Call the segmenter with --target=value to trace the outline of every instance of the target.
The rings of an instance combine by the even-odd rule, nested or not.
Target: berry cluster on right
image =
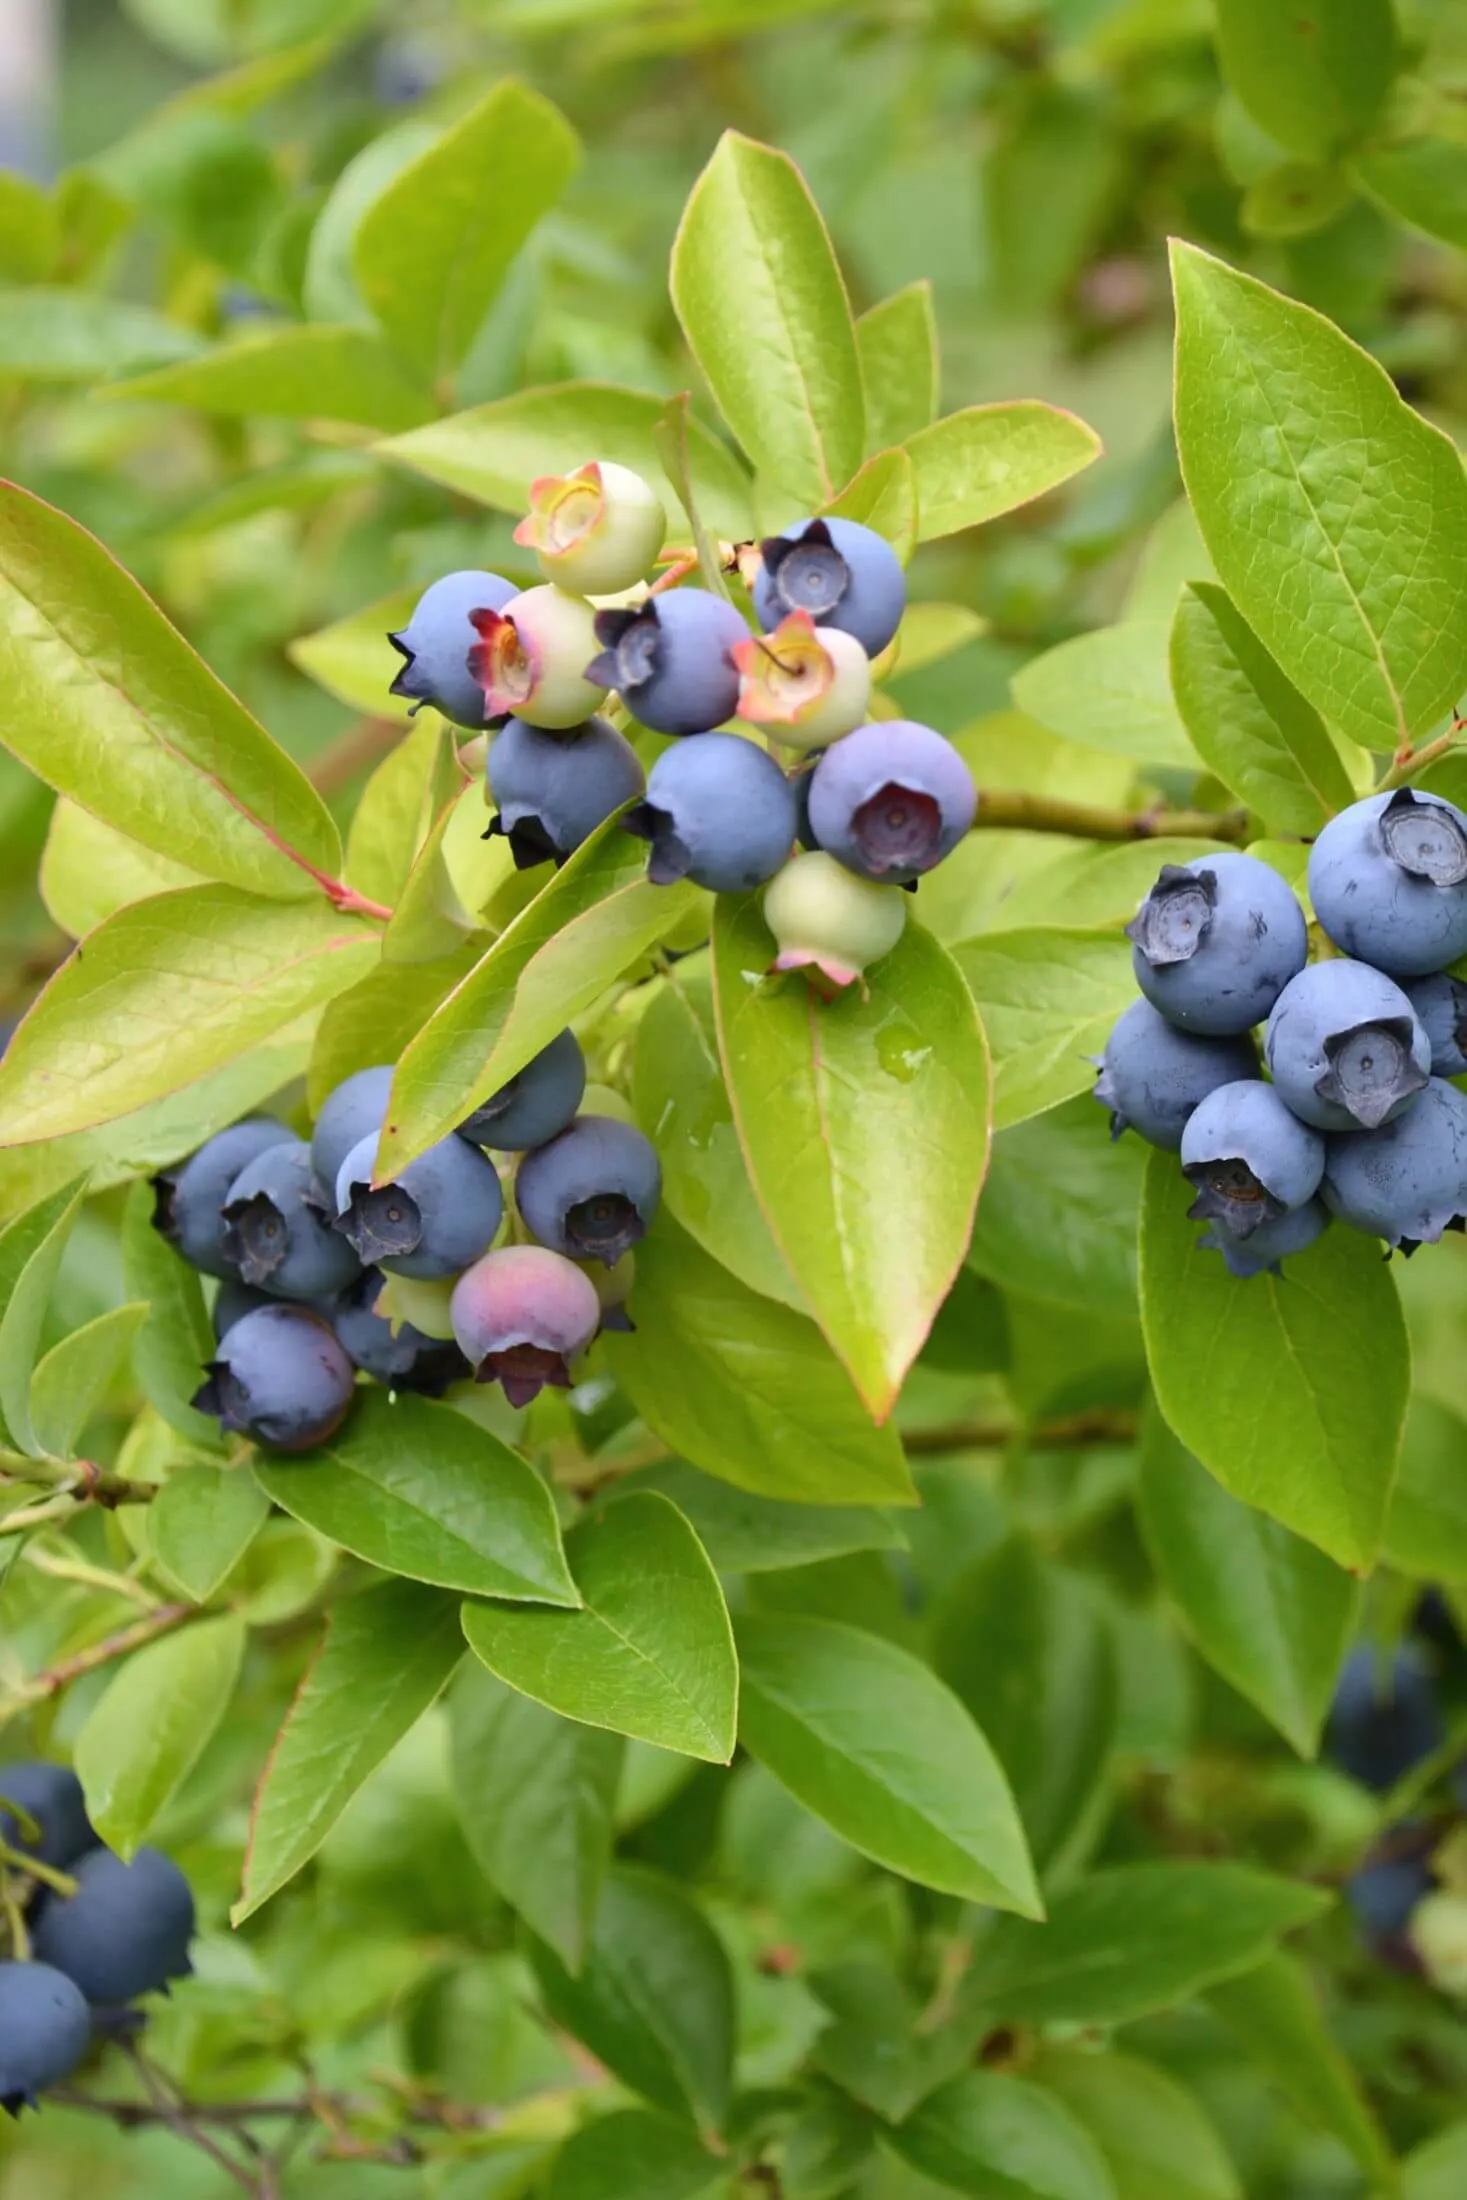
[[[1127,929],[1141,995],[1115,1025],[1100,1061],[1094,1096],[1111,1111],[1113,1136],[1132,1128],[1151,1144],[1176,1153],[1196,1195],[1189,1214],[1208,1225],[1202,1239],[1240,1279],[1278,1270],[1284,1256],[1304,1250],[1335,1219],[1407,1254],[1467,1218],[1467,1097],[1447,1080],[1467,1073],[1467,987],[1448,968],[1467,953],[1467,815],[1437,794],[1404,787],[1357,801],[1327,824],[1309,852],[1308,891],[1325,952],[1311,963],[1305,910],[1280,874],[1256,856],[1232,851],[1165,868]]]

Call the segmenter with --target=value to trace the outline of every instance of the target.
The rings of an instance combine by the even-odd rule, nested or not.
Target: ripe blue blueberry
[[[1217,1222],[1240,1240],[1309,1201],[1318,1190],[1325,1166],[1324,1139],[1296,1119],[1272,1087],[1257,1079],[1219,1086],[1197,1106],[1184,1128],[1180,1150],[1182,1168],[1198,1195],[1189,1211],[1191,1218]]]
[[[788,779],[767,752],[738,735],[713,732],[665,751],[649,773],[646,797],[623,818],[623,827],[651,842],[648,880],[659,886],[685,878],[713,892],[746,893],[770,880],[788,856],[796,833],[796,799]]]
[[[58,1869],[67,1869],[76,1859],[98,1845],[98,1838],[87,1817],[80,1781],[69,1767],[43,1761],[0,1764],[0,1841]],[[3,1807],[7,1802],[25,1811],[40,1829],[39,1840],[29,1839],[12,1813]]]
[[[1185,1124],[1196,1107],[1217,1087],[1257,1076],[1257,1060],[1250,1040],[1244,1036],[1212,1039],[1179,1031],[1142,997],[1126,1008],[1108,1038],[1093,1096],[1110,1110],[1113,1139],[1130,1128],[1155,1147],[1179,1151]]]
[[[1375,1131],[1335,1135],[1330,1140],[1322,1195],[1333,1212],[1350,1225],[1409,1253],[1421,1242],[1436,1242],[1467,1215],[1467,1099],[1453,1086],[1433,1076],[1407,1112]]]
[[[225,1280],[238,1275],[237,1267],[225,1248],[226,1228],[222,1211],[231,1187],[241,1170],[265,1151],[291,1136],[287,1126],[272,1118],[252,1116],[215,1135],[184,1164],[159,1173],[153,1180],[155,1198],[154,1225],[191,1265],[202,1272]]]
[[[600,1259],[609,1269],[645,1234],[659,1203],[662,1176],[654,1147],[636,1128],[607,1117],[581,1115],[555,1139],[523,1157],[516,1175],[516,1200],[523,1219],[538,1242],[574,1260]]]
[[[439,1396],[452,1382],[467,1378],[471,1371],[455,1343],[431,1337],[405,1320],[395,1326],[376,1309],[386,1280],[380,1271],[369,1269],[337,1307],[332,1321],[338,1339],[356,1367],[389,1388]]]
[[[44,1962],[0,1961],[0,2109],[17,2118],[24,2107],[37,2107],[39,2094],[69,2078],[87,2055],[93,2033],[87,2001],[71,1978]]]
[[[394,1072],[393,1065],[378,1065],[355,1072],[334,1089],[321,1108],[311,1140],[312,1168],[321,1187],[334,1187],[343,1160],[366,1134],[380,1130],[385,1118]]]
[[[1414,1909],[1437,1885],[1428,1858],[1437,1837],[1428,1827],[1393,1827],[1345,1884],[1345,1898],[1372,1940],[1396,1941],[1405,1933]]]
[[[544,1386],[570,1388],[569,1363],[591,1343],[601,1318],[597,1293],[589,1278],[569,1260],[539,1245],[519,1245],[489,1253],[460,1278],[453,1291],[451,1309],[455,1337],[478,1382],[499,1381],[510,1404],[518,1407],[529,1403]]]
[[[884,884],[907,884],[932,868],[955,848],[973,824],[978,799],[971,773],[952,743],[932,729],[906,719],[871,722],[828,747],[814,769],[808,796],[809,825],[819,846],[859,876]]]
[[[680,736],[705,732],[723,724],[735,714],[741,681],[732,650],[749,636],[743,617],[722,599],[696,589],[685,589],[650,598],[634,609],[606,609],[596,613],[595,635],[602,648],[587,666],[586,677],[597,687],[617,691],[640,724],[667,735]]]
[[[586,1065],[580,1045],[571,1031],[564,1030],[458,1127],[458,1134],[472,1143],[500,1151],[522,1151],[547,1142],[567,1126],[579,1107],[586,1088]]]
[[[1404,1644],[1386,1661],[1369,1645],[1351,1650],[1342,1670],[1326,1725],[1324,1745],[1326,1754],[1354,1779],[1377,1792],[1386,1792],[1445,1740],[1445,1726],[1432,1677],[1417,1652]]]
[[[359,1273],[359,1261],[349,1245],[330,1227],[327,1196],[313,1170],[310,1146],[293,1137],[269,1148],[242,1170],[230,1187],[224,1209],[225,1248],[243,1281],[282,1298],[311,1300],[323,1298],[345,1287]]]
[[[614,812],[644,791],[645,777],[636,753],[623,735],[599,715],[562,732],[544,731],[512,717],[493,735],[487,761],[487,786],[498,811],[485,836],[506,836],[517,868],[528,868],[548,860],[561,861],[583,843]]]
[[[217,1417],[226,1430],[246,1435],[270,1449],[285,1452],[305,1451],[328,1438],[344,1421],[355,1393],[352,1363],[325,1317],[309,1307],[276,1302],[241,1316],[220,1341],[203,1383],[191,1402],[199,1410]]]
[[[1406,994],[1389,978],[1368,965],[1339,957],[1307,966],[1284,988],[1270,1016],[1265,1037],[1265,1058],[1274,1083],[1293,1113],[1318,1129],[1343,1132],[1375,1128],[1401,1114],[1425,1085],[1431,1066],[1431,1043]]]
[[[143,1847],[128,1864],[106,1849],[95,1849],[76,1866],[77,1893],[73,1896],[47,1895],[32,1934],[35,1955],[70,1978],[90,2005],[108,2007],[125,2005],[193,1973],[188,1950],[195,1928],[194,1900],[186,1878],[171,1859],[155,1848]]]
[[[754,609],[762,627],[774,628],[791,612],[806,611],[819,626],[832,627],[854,636],[873,659],[894,639],[906,604],[906,584],[900,563],[888,542],[871,528],[849,520],[834,517],[800,521],[761,543],[761,565],[753,585]]]
[[[268,1292],[245,1284],[236,1278],[227,1278],[220,1284],[212,1310],[212,1322],[216,1341],[222,1339],[229,1329],[248,1312],[276,1302]]]
[[[1404,788],[1356,802],[1329,822],[1316,839],[1308,859],[1308,890],[1320,925],[1342,951],[1397,977],[1421,976],[1440,970],[1467,951],[1467,815],[1440,796]]]
[[[1270,1221],[1262,1222],[1245,1238],[1237,1238],[1222,1222],[1212,1221],[1199,1237],[1198,1246],[1220,1252],[1231,1275],[1244,1281],[1265,1273],[1280,1275],[1282,1259],[1303,1251],[1323,1233],[1332,1218],[1320,1199],[1316,1197]]]
[[[470,670],[469,656],[480,640],[470,614],[480,610],[499,613],[517,595],[514,584],[490,572],[464,571],[450,574],[431,585],[417,604],[407,625],[387,638],[406,660],[391,685],[392,694],[413,699],[417,706],[432,705],[453,723],[470,728],[482,728],[485,713],[483,688]]]
[[[335,1186],[336,1227],[364,1264],[422,1281],[455,1276],[489,1250],[502,1218],[503,1200],[498,1175],[492,1163],[474,1146],[451,1134],[400,1169],[394,1178],[375,1188],[372,1182],[380,1136],[370,1132],[344,1160]]]
[[[1288,981],[1305,967],[1308,928],[1292,890],[1271,866],[1247,854],[1232,851],[1204,857],[1186,866],[1166,866],[1126,931],[1133,944],[1133,967],[1140,990],[1168,1020],[1189,1031],[1211,1036],[1237,1035],[1266,1018]]]
[[[1408,981],[1402,987],[1424,1028],[1431,1047],[1431,1072],[1439,1077],[1453,1077],[1467,1073],[1467,985],[1443,972]]]

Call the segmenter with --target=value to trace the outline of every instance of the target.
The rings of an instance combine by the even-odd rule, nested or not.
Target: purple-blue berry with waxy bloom
[[[335,1186],[336,1227],[364,1264],[418,1280],[438,1280],[456,1275],[489,1250],[502,1218],[503,1200],[497,1170],[479,1149],[451,1134],[406,1164],[389,1181],[373,1185],[380,1135],[370,1132],[343,1161]]]
[[[1353,1227],[1408,1252],[1421,1242],[1437,1242],[1447,1228],[1460,1227],[1467,1210],[1467,1099],[1453,1086],[1433,1076],[1406,1113],[1374,1131],[1338,1134],[1330,1139],[1322,1194],[1333,1212]]]
[[[336,1308],[332,1323],[338,1339],[356,1367],[389,1388],[438,1397],[453,1382],[467,1378],[471,1371],[455,1343],[429,1336],[406,1320],[395,1325],[376,1310],[386,1280],[380,1271],[369,1269]]]
[[[1230,850],[1183,866],[1166,865],[1126,931],[1133,944],[1133,967],[1140,990],[1167,1019],[1184,1029],[1208,1036],[1238,1035],[1266,1018],[1286,984],[1303,969],[1307,958],[1307,926],[1296,896],[1277,872],[1258,858]]]
[[[645,775],[630,742],[604,718],[599,716],[560,732],[544,731],[511,717],[493,736],[487,760],[487,786],[497,811],[485,837],[507,837],[516,868],[527,868],[546,861],[563,861],[615,812],[644,791]]]
[[[523,1157],[516,1175],[516,1201],[526,1225],[541,1244],[574,1260],[600,1259],[609,1269],[644,1236],[660,1200],[661,1176],[656,1150],[636,1128],[606,1116],[582,1115],[554,1140]]]
[[[1345,1881],[1345,1898],[1373,1941],[1397,1942],[1406,1931],[1413,1912],[1437,1884],[1428,1860],[1439,1836],[1428,1825],[1392,1827],[1367,1856],[1362,1866]]]
[[[76,1859],[98,1845],[98,1838],[87,1816],[81,1783],[72,1768],[45,1761],[0,1764],[0,1841],[57,1869],[66,1870]],[[6,1804],[26,1812],[39,1828],[39,1839],[31,1839]]]
[[[195,1906],[187,1880],[171,1859],[155,1848],[143,1847],[128,1864],[105,1848],[93,1851],[76,1865],[77,1892],[73,1896],[47,1895],[32,1934],[35,1955],[70,1977],[90,2005],[110,2008],[128,2004],[193,1973],[188,1951],[195,1929]]]
[[[1196,1107],[1184,1128],[1180,1150],[1182,1168],[1198,1195],[1189,1210],[1191,1218],[1218,1223],[1240,1240],[1312,1199],[1319,1188],[1325,1165],[1324,1139],[1294,1116],[1271,1086],[1254,1079],[1218,1087]]]
[[[456,1341],[480,1383],[499,1381],[509,1402],[516,1407],[528,1404],[544,1386],[570,1388],[569,1364],[591,1343],[600,1321],[599,1296],[587,1276],[569,1260],[540,1245],[510,1246],[486,1255],[461,1277],[452,1292],[451,1311]]]
[[[43,1961],[0,1961],[0,2108],[14,2119],[26,2107],[36,2108],[39,2095],[69,2078],[85,2058],[92,2040],[92,2020],[86,1999],[70,1976]]]
[[[1343,1132],[1375,1128],[1402,1113],[1426,1084],[1431,1065],[1430,1041],[1406,994],[1387,976],[1365,964],[1339,957],[1307,966],[1284,989],[1271,1013],[1265,1036],[1265,1058],[1275,1086],[1294,1114],[1318,1129]]]
[[[602,649],[588,665],[586,677],[601,689],[616,690],[639,723],[664,735],[683,736],[711,731],[735,715],[741,678],[732,653],[749,631],[741,615],[722,599],[693,588],[652,597],[634,609],[606,609],[596,613],[595,632]]]
[[[1400,978],[1435,973],[1467,952],[1467,815],[1442,797],[1404,787],[1358,801],[1329,821],[1310,850],[1307,882],[1316,917],[1331,940],[1347,954]]]
[[[1114,1026],[1100,1062],[1093,1096],[1110,1111],[1113,1139],[1130,1128],[1151,1144],[1169,1151],[1179,1151],[1186,1122],[1203,1099],[1219,1086],[1248,1079],[1258,1074],[1256,1056],[1248,1037],[1207,1038],[1177,1030],[1143,998],[1131,1003]]]
[[[458,1135],[477,1145],[500,1151],[523,1151],[546,1142],[566,1127],[576,1114],[586,1089],[586,1064],[580,1045],[571,1031],[565,1029],[458,1127]]]
[[[223,1338],[234,1324],[246,1314],[260,1307],[278,1303],[269,1292],[245,1284],[236,1278],[229,1278],[221,1282],[212,1307],[212,1322],[216,1341]]]
[[[933,868],[959,844],[973,823],[979,798],[970,771],[953,744],[931,728],[905,719],[868,722],[826,750],[815,767],[808,793],[808,822],[819,847],[859,876],[881,884],[908,884]]]
[[[232,1324],[218,1344],[204,1383],[191,1401],[197,1409],[218,1418],[224,1430],[248,1436],[268,1449],[289,1453],[308,1450],[333,1434],[347,1416],[354,1394],[353,1364],[324,1316],[309,1307],[276,1302],[245,1314]]]
[[[406,626],[387,637],[405,660],[391,686],[391,693],[437,709],[453,723],[468,728],[481,728],[484,722],[484,692],[469,666],[470,652],[478,646],[479,636],[471,618],[474,611],[500,612],[518,594],[514,584],[490,572],[462,571],[437,580],[422,596]]]
[[[1467,985],[1444,972],[1405,982],[1402,988],[1425,1029],[1431,1049],[1431,1073],[1446,1078],[1467,1074]]]
[[[153,1180],[155,1196],[154,1225],[195,1269],[224,1280],[238,1275],[237,1266],[226,1250],[223,1208],[234,1180],[250,1162],[291,1135],[286,1125],[272,1118],[250,1117],[217,1134],[184,1163],[159,1173]]]
[[[333,1090],[319,1111],[311,1142],[312,1167],[321,1186],[334,1187],[343,1160],[368,1132],[380,1130],[385,1119],[394,1073],[392,1064],[367,1067],[352,1074]]]
[[[669,748],[651,768],[645,799],[626,814],[622,825],[652,843],[647,876],[655,886],[686,879],[712,892],[747,893],[771,879],[790,853],[796,830],[796,799],[789,781],[768,753],[738,735],[714,732]]]
[[[760,544],[761,562],[753,584],[754,606],[762,627],[773,628],[792,612],[806,611],[817,624],[853,635],[873,659],[894,639],[906,604],[906,584],[900,563],[889,543],[872,529],[851,520],[833,517],[801,520]]]
[[[242,1280],[277,1297],[298,1300],[319,1300],[347,1286],[359,1272],[359,1262],[350,1245],[330,1228],[328,1198],[313,1170],[310,1146],[293,1137],[267,1149],[244,1168],[231,1185],[224,1209],[225,1249]]]
[[[1280,1275],[1282,1260],[1305,1250],[1322,1235],[1332,1218],[1318,1197],[1255,1227],[1247,1237],[1237,1238],[1220,1221],[1211,1222],[1198,1238],[1199,1246],[1220,1253],[1231,1275],[1244,1281],[1265,1273]]]
[[[1403,1644],[1389,1657],[1381,1657],[1373,1647],[1363,1644],[1350,1652],[1342,1669],[1326,1724],[1324,1753],[1353,1778],[1380,1794],[1389,1790],[1445,1741],[1445,1726],[1433,1679],[1418,1653]]]

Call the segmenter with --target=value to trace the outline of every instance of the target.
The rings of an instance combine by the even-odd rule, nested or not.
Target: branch
[[[18,1710],[54,1696],[71,1681],[123,1657],[196,1618],[204,1616],[200,1607],[176,1602],[165,1605],[17,1686],[0,1709],[0,1716],[9,1716]]]
[[[307,775],[319,793],[328,796],[340,792],[363,770],[377,762],[395,747],[404,734],[404,726],[391,718],[368,716],[349,727],[323,749],[308,768]]]
[[[902,1441],[911,1456],[969,1449],[1005,1449],[1018,1443],[1029,1449],[1081,1449],[1099,1445],[1131,1442],[1137,1433],[1138,1417],[1134,1412],[1096,1407],[1028,1430],[1021,1425],[967,1421],[954,1422],[907,1432]]]
[[[1105,842],[1129,843],[1161,838],[1208,838],[1240,845],[1247,839],[1248,815],[1243,809],[1224,812],[1154,807],[1138,812],[1104,808],[1030,793],[981,790],[973,830],[1016,829],[1062,834]]]
[[[132,2062],[147,2093],[156,2117],[179,2137],[199,2149],[230,2177],[232,2181],[253,2200],[259,2200],[259,2184],[250,2171],[209,2138],[183,2102],[172,2099],[148,2058],[136,2043],[124,2043],[124,2051]]]

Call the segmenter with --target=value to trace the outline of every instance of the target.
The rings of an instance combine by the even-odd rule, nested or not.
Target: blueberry
[[[230,1328],[247,1313],[259,1307],[277,1303],[269,1292],[245,1284],[236,1278],[227,1278],[220,1284],[212,1310],[212,1322],[216,1341],[221,1340]]]
[[[311,1143],[312,1166],[320,1186],[333,1188],[346,1154],[369,1132],[379,1131],[385,1119],[394,1072],[393,1065],[378,1065],[355,1072],[334,1089],[319,1111]]]
[[[337,1229],[348,1241],[362,1262],[421,1281],[455,1276],[489,1249],[502,1219],[503,1201],[498,1175],[492,1163],[476,1147],[451,1134],[401,1168],[394,1178],[374,1188],[372,1181],[380,1135],[370,1132],[344,1160],[336,1184]]]
[[[582,1115],[554,1139],[524,1156],[516,1175],[516,1198],[521,1215],[537,1241],[572,1259],[600,1259],[609,1269],[645,1234],[660,1200],[661,1176],[656,1151],[639,1130],[612,1118]]]
[[[1391,1788],[1444,1742],[1446,1730],[1432,1678],[1418,1654],[1404,1644],[1385,1662],[1371,1646],[1356,1647],[1345,1660],[1326,1725],[1325,1753],[1353,1779],[1380,1793]]]
[[[359,1273],[359,1263],[349,1244],[330,1227],[327,1197],[312,1167],[311,1148],[301,1139],[288,1139],[265,1150],[234,1179],[225,1206],[225,1246],[243,1281],[282,1298],[319,1299],[345,1287]]]
[[[931,869],[957,846],[973,823],[978,799],[970,771],[954,746],[935,730],[907,720],[884,720],[865,725],[828,748],[815,768],[808,796],[809,823],[819,846],[856,874],[877,883],[905,884]]]
[[[291,1137],[287,1126],[272,1118],[254,1117],[242,1121],[216,1135],[181,1166],[159,1173],[153,1180],[155,1196],[154,1225],[195,1269],[225,1280],[237,1275],[237,1267],[226,1249],[226,1228],[222,1211],[232,1185],[242,1169],[266,1151]]]
[[[562,861],[622,806],[644,792],[645,777],[636,753],[623,735],[599,715],[564,731],[551,733],[511,717],[492,738],[487,759],[487,785],[498,812],[484,837],[500,834],[508,839],[516,868],[527,868],[548,860]]]
[[[370,1268],[338,1307],[333,1324],[338,1340],[357,1368],[389,1388],[439,1396],[452,1382],[467,1378],[471,1371],[455,1343],[428,1336],[406,1320],[395,1326],[376,1309],[386,1280],[381,1272]]]
[[[0,1806],[0,1840],[62,1871],[99,1842],[87,1816],[80,1780],[70,1768],[50,1762],[32,1761],[0,1765],[0,1805],[11,1803],[28,1813],[40,1828],[39,1841],[29,1841],[12,1814]]]
[[[480,1382],[500,1381],[508,1401],[516,1407],[529,1403],[544,1386],[570,1388],[569,1364],[595,1336],[601,1315],[597,1292],[586,1275],[569,1260],[540,1246],[521,1245],[488,1254],[461,1277],[453,1292],[452,1311],[456,1340]]]
[[[1329,1140],[1323,1195],[1332,1212],[1354,1227],[1408,1253],[1420,1242],[1437,1242],[1447,1228],[1460,1225],[1467,1208],[1467,1099],[1453,1086],[1433,1076],[1409,1111],[1375,1131],[1338,1134]]]
[[[615,595],[645,579],[665,539],[666,519],[663,506],[650,485],[631,469],[608,462],[591,462],[569,475],[543,477],[532,482],[530,514],[515,528],[515,542],[535,549],[546,580],[589,595]]]
[[[595,615],[595,635],[602,648],[587,666],[587,678],[600,688],[616,690],[640,724],[669,736],[685,736],[718,728],[736,713],[741,680],[731,652],[749,636],[741,615],[720,598],[698,590],[686,589],[648,599],[635,609],[605,609]]]
[[[419,601],[407,625],[387,638],[406,660],[391,685],[390,693],[414,699],[418,706],[432,705],[457,726],[481,728],[485,716],[483,688],[470,670],[469,657],[479,638],[471,616],[476,611],[501,612],[517,594],[514,584],[489,572],[467,571],[450,574],[431,585]]]
[[[763,914],[779,948],[772,968],[777,971],[807,969],[820,991],[833,992],[858,981],[867,967],[891,951],[902,935],[906,918],[906,898],[899,887],[876,886],[844,868],[829,855],[818,851],[796,856],[776,876],[764,893]]]
[[[1311,1200],[1319,1187],[1325,1164],[1325,1140],[1296,1119],[1272,1087],[1256,1079],[1219,1086],[1197,1106],[1184,1128],[1180,1150],[1182,1168],[1198,1195],[1188,1212],[1193,1218],[1217,1222],[1240,1240]]]
[[[1467,1074],[1467,985],[1442,972],[1406,982],[1402,987],[1425,1030],[1431,1049],[1431,1072],[1439,1077],[1451,1077]]]
[[[305,1451],[328,1438],[344,1420],[354,1397],[353,1365],[324,1316],[309,1307],[276,1302],[241,1316],[220,1342],[205,1381],[192,1400],[198,1410],[216,1416],[227,1431],[248,1435],[269,1449],[285,1452]]]
[[[788,613],[804,610],[821,626],[834,627],[854,636],[873,659],[894,639],[906,604],[906,584],[900,563],[888,542],[871,528],[843,518],[802,520],[760,544],[762,563],[752,588],[756,614],[764,628],[775,627]]]
[[[1180,1150],[1184,1126],[1197,1105],[1219,1086],[1256,1077],[1259,1071],[1251,1041],[1245,1037],[1209,1038],[1177,1030],[1144,999],[1138,999],[1123,1013],[1108,1038],[1093,1096],[1111,1111],[1112,1138],[1117,1138],[1129,1127],[1154,1146],[1173,1151]]]
[[[1296,897],[1278,873],[1263,861],[1238,851],[1203,857],[1188,866],[1166,866],[1126,931],[1133,944],[1133,969],[1142,992],[1168,1020],[1187,1030],[1211,1036],[1237,1035],[1267,1017],[1286,984],[1303,969],[1307,955],[1307,926]]]
[[[591,606],[582,598],[547,584],[516,595],[502,609],[477,611],[471,621],[481,640],[470,654],[469,669],[483,691],[480,724],[512,715],[543,729],[566,729],[583,724],[600,698],[584,671],[597,643]]]
[[[731,655],[740,674],[738,716],[763,728],[771,741],[797,753],[809,753],[850,733],[868,720],[871,685],[870,662],[859,640],[835,627],[817,627],[807,611],[792,611],[772,632],[736,642]]]
[[[1330,1214],[1319,1198],[1314,1199],[1254,1228],[1246,1238],[1238,1238],[1220,1221],[1211,1222],[1198,1239],[1199,1247],[1220,1252],[1231,1275],[1244,1281],[1265,1273],[1280,1275],[1282,1259],[1303,1251],[1319,1237],[1329,1225]]]
[[[1373,1129],[1403,1113],[1428,1081],[1431,1044],[1405,993],[1391,979],[1367,965],[1343,958],[1309,965],[1285,986],[1270,1016],[1265,1037],[1265,1058],[1275,1085],[1292,1111],[1315,1128],[1334,1131]]]
[[[545,1143],[566,1127],[578,1110],[586,1087],[586,1065],[580,1045],[571,1031],[564,1030],[458,1127],[458,1135],[476,1144],[500,1151],[520,1151]]]
[[[169,1981],[192,1975],[188,1949],[195,1930],[195,1905],[187,1880],[171,1859],[155,1848],[143,1847],[128,1864],[104,1848],[95,1850],[76,1866],[77,1893],[70,1898],[50,1894],[40,1910],[32,1937],[36,1958],[64,1973],[93,2006],[115,2007],[167,1988]]]
[[[747,893],[770,879],[789,855],[796,829],[796,797],[782,770],[765,751],[739,735],[714,732],[683,742],[663,753],[650,772],[645,800],[632,807],[623,820],[624,828],[652,842],[647,878],[656,886],[686,878],[712,892]]]
[[[636,1326],[628,1311],[628,1304],[635,1282],[635,1253],[628,1252],[608,1270],[600,1261],[578,1262],[577,1266],[588,1276],[596,1291],[600,1305],[600,1329],[633,1334]]]
[[[1404,1933],[1414,1910],[1436,1885],[1427,1857],[1435,1839],[1429,1829],[1419,1829],[1414,1838],[1410,1828],[1396,1828],[1345,1882],[1345,1897],[1370,1936],[1393,1941]]]
[[[1443,798],[1410,789],[1374,795],[1345,809],[1322,829],[1309,855],[1308,886],[1316,917],[1327,934],[1344,952],[1400,978],[1437,972],[1467,951],[1467,815]]]
[[[37,2107],[37,2096],[71,2076],[87,2054],[92,2036],[91,2016],[85,1999],[71,1978],[44,1962],[0,1961],[0,2106],[13,2118],[25,2107]]]

